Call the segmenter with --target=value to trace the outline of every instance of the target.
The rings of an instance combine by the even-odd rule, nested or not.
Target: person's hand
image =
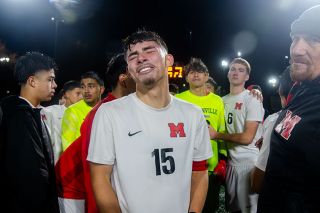
[[[208,125],[209,135],[210,135],[210,139],[216,139],[218,134],[218,133],[212,126]]]
[[[262,146],[263,142],[263,138],[261,137],[260,139],[256,141],[255,146],[260,150]]]
[[[219,161],[213,172],[216,176],[217,174],[218,179],[221,184],[224,184],[225,183],[226,175],[226,161],[224,160],[219,160]]]
[[[256,89],[252,89],[249,94],[256,98],[261,102],[263,102],[263,97],[262,93],[258,90]]]

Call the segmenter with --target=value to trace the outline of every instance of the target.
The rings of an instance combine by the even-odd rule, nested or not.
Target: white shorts
[[[70,199],[58,197],[59,205],[60,209],[60,213],[84,213],[85,211],[85,200],[81,199]]]
[[[252,169],[254,168],[254,163],[250,164],[233,166],[235,165],[227,165],[226,184],[226,204],[227,210],[231,212],[240,211],[243,213],[256,213],[257,209],[258,194],[250,192],[250,174]]]

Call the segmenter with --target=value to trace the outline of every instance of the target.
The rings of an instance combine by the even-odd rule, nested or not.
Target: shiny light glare
[[[9,62],[10,60],[10,58],[6,57],[2,57],[1,59],[0,57],[0,62]]]
[[[239,50],[237,53],[238,58],[239,57],[243,56],[242,55],[242,54]]]
[[[278,81],[277,78],[273,77],[270,77],[268,81],[269,84],[273,87],[275,87]]]
[[[227,60],[222,60],[221,62],[221,66],[225,68],[226,67],[227,67],[229,63],[228,62]]]

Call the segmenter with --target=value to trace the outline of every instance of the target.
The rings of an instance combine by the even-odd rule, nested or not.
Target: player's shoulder
[[[243,93],[243,98],[246,104],[249,105],[251,104],[262,105],[262,102],[258,99],[259,98],[253,95],[249,93],[251,92],[249,90],[245,90]]]
[[[175,97],[183,99],[185,99],[185,98],[190,96],[190,91],[188,90],[185,91],[174,95],[174,97]]]
[[[216,101],[223,102],[222,96],[221,98],[220,96],[210,92],[208,96]]]
[[[266,124],[267,126],[267,124],[275,122],[279,116],[279,112],[275,112],[277,113],[274,113],[268,116],[267,117],[264,122],[264,124]]]
[[[183,110],[188,110],[197,112],[201,112],[202,114],[202,112],[201,108],[191,103],[181,99],[173,96],[172,99],[174,105],[182,109]]]
[[[102,103],[98,110],[102,109],[103,110],[122,110],[122,111],[131,106],[133,106],[129,104],[131,104],[133,100],[132,94],[129,94],[131,95],[121,97],[114,100],[108,102]]]

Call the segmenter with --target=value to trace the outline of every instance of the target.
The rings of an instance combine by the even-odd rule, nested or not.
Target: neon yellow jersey
[[[91,106],[87,105],[83,100],[80,101],[70,106],[65,110],[62,121],[61,128],[62,149],[64,152],[80,135],[80,127],[86,116],[92,108]]]
[[[191,103],[202,108],[203,113],[205,118],[216,131],[223,133],[225,132],[224,106],[222,98],[212,93],[205,96],[199,96],[195,95],[188,90],[186,91],[175,95],[176,97]],[[226,146],[224,141],[217,142],[216,140],[211,140],[211,142],[213,153],[213,157],[208,160],[208,171],[213,171],[216,166],[218,162],[218,152],[226,156],[227,154]]]

